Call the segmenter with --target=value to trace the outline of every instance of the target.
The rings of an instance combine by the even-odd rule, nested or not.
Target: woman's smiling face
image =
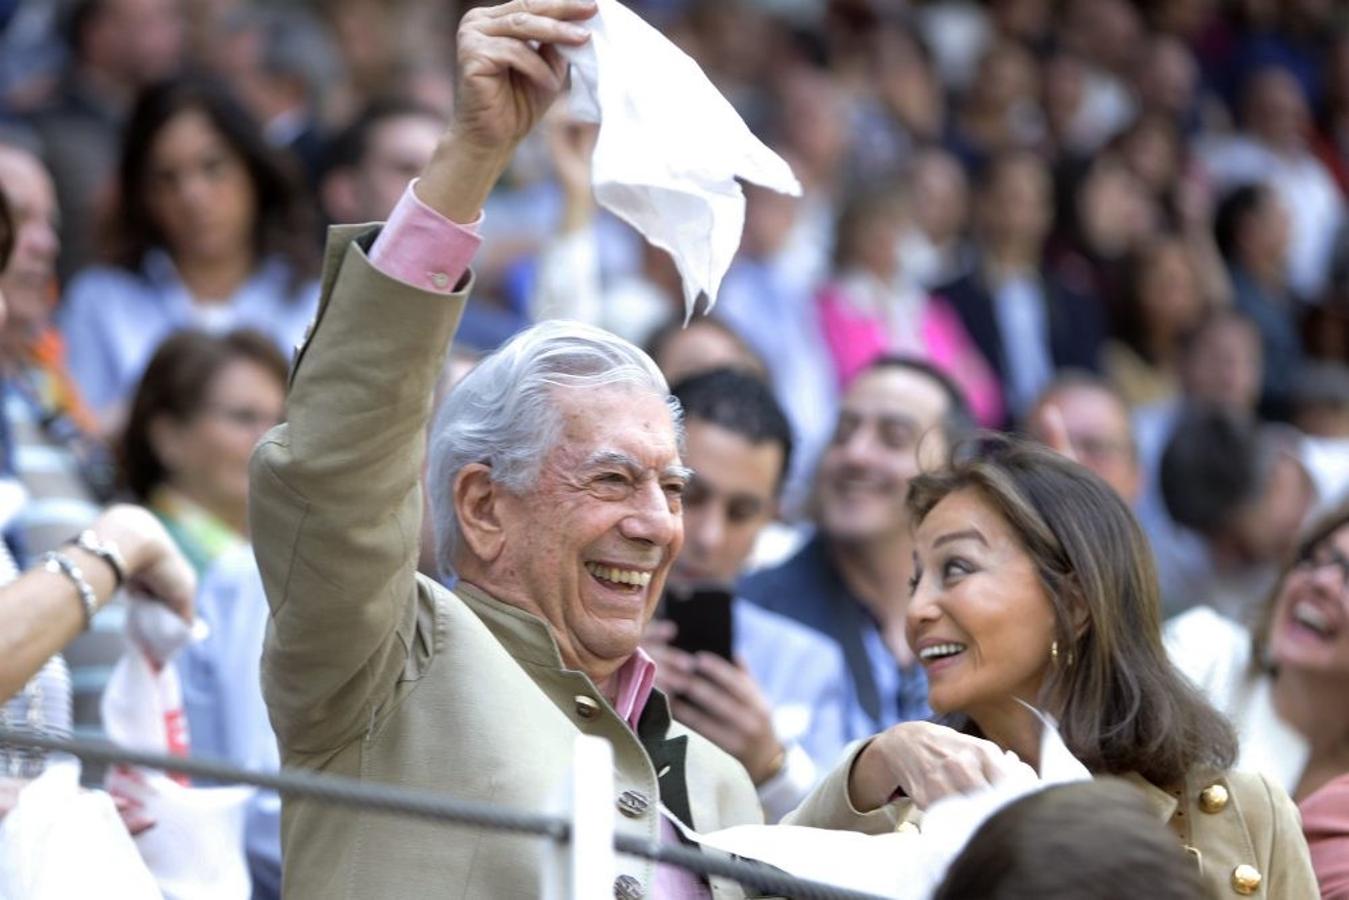
[[[947,495],[928,513],[917,530],[913,590],[907,614],[907,638],[928,676],[930,706],[939,713],[964,712],[979,722],[982,711],[996,710],[1017,698],[1035,703],[1049,666],[1056,621],[1053,606],[1034,563],[1003,516],[975,489],[965,488]]]

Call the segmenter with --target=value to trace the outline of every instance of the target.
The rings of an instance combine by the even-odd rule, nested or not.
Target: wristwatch
[[[92,529],[86,529],[80,533],[74,542],[75,546],[84,551],[98,557],[108,564],[113,571],[117,590],[125,585],[127,575],[127,569],[125,561],[116,544],[109,540],[100,540]]]

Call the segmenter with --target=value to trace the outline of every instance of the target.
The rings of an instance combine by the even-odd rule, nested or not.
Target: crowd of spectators
[[[904,636],[915,548],[907,487],[978,427],[1020,431],[1067,453],[1101,476],[1133,510],[1152,546],[1173,655],[1238,727],[1241,763],[1263,768],[1299,802],[1349,773],[1348,652],[1349,316],[1349,9],[1319,0],[636,0],[630,4],[695,59],[760,137],[790,163],[804,190],[798,199],[749,185],[743,242],[710,313],[684,326],[683,294],[672,261],[594,203],[588,173],[596,133],[557,110],[524,142],[484,212],[474,286],[443,381],[447,389],[476,358],[538,320],[569,317],[603,327],[647,349],[689,411],[689,462],[698,472],[686,510],[685,582],[735,585],[736,663],[700,662],[670,646],[671,631],[657,623],[646,642],[672,695],[704,697],[683,707],[685,720],[745,764],[772,819],[793,808],[849,741],[931,714],[923,672]],[[20,569],[92,524],[105,504],[127,500],[153,510],[198,574],[197,610],[213,633],[179,662],[194,747],[248,766],[275,767],[278,758],[256,683],[267,606],[248,544],[247,465],[252,445],[283,416],[287,361],[316,313],[324,227],[383,220],[430,158],[454,104],[454,29],[464,9],[429,0],[0,0],[0,191],[14,222],[0,354],[0,528]],[[121,649],[122,605],[116,601],[66,648],[71,704],[45,724],[97,733],[99,694]],[[248,847],[258,898],[279,892],[278,803],[264,796],[250,817]],[[1339,613],[1301,612],[1299,626],[1336,647],[1326,659],[1307,657],[1276,636],[1300,589],[1339,597]],[[2,721],[38,721],[31,689],[12,699]],[[1,776],[31,778],[33,762],[0,753]]]

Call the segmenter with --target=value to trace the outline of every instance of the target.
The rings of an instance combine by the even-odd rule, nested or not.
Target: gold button
[[[589,696],[583,695],[577,695],[574,700],[577,715],[584,719],[593,719],[599,714],[600,708],[598,702]]]
[[[1203,812],[1210,814],[1215,814],[1224,810],[1229,801],[1229,791],[1221,784],[1216,783],[1207,787],[1200,792],[1199,805]]]
[[[1232,871],[1231,881],[1233,889],[1240,895],[1252,895],[1257,891],[1262,881],[1262,875],[1254,866],[1243,864],[1238,866]]]

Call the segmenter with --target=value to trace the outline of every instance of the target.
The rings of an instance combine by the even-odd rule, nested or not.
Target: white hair
[[[684,444],[679,402],[670,396],[666,379],[648,355],[629,342],[605,330],[574,321],[545,321],[520,333],[482,360],[445,396],[436,415],[430,437],[427,483],[438,561],[442,573],[450,574],[461,533],[454,501],[454,482],[463,466],[478,462],[491,468],[493,482],[518,495],[535,487],[544,461],[557,442],[561,426],[555,394],[557,388],[590,389],[619,386],[655,394],[668,403],[678,446]]]

